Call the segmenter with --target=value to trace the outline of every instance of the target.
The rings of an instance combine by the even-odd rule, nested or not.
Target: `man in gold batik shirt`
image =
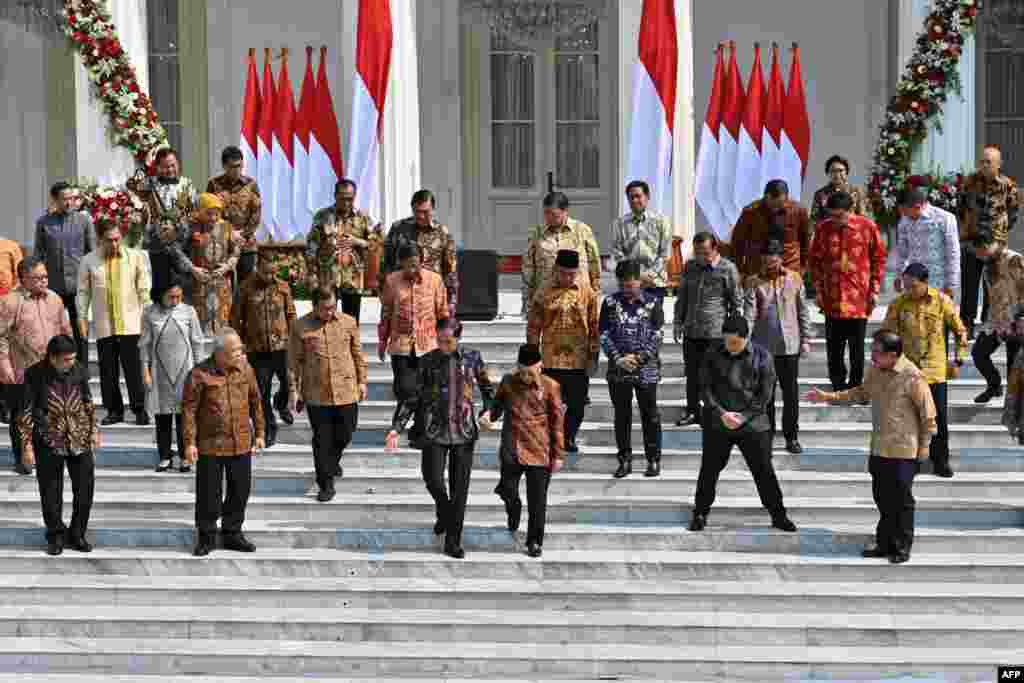
[[[209,180],[206,192],[217,195],[224,204],[224,219],[232,225],[234,239],[240,243],[240,255],[237,267],[237,284],[238,286],[256,269],[257,253],[256,233],[261,223],[261,199],[259,189],[255,180],[243,174],[244,165],[242,151],[236,146],[228,146],[223,151],[221,156],[224,173]]]

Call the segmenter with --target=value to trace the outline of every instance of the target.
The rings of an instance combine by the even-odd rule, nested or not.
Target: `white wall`
[[[305,49],[308,44],[315,48],[313,64],[314,76],[318,67],[320,45],[328,45],[327,72],[339,125],[343,160],[346,156],[350,114],[356,15],[358,4],[355,0],[306,0],[287,2],[268,2],[264,0],[208,0],[207,18],[208,30],[208,66],[210,109],[210,175],[221,173],[220,153],[224,146],[238,144],[249,47],[257,49],[257,64],[261,79],[263,71],[263,47],[273,47],[275,54],[283,47],[289,48],[289,71],[297,107],[305,66]],[[280,69],[280,62],[273,62],[275,83]]]
[[[45,210],[49,184],[46,175],[46,147],[47,101],[46,61],[47,46],[40,36],[9,22],[0,21],[0,103],[0,138],[4,145],[4,162],[0,166],[0,205],[3,209],[3,218],[0,222],[0,236],[25,244],[32,244],[34,231],[34,222]]]
[[[753,59],[753,43],[760,40],[766,75],[770,65],[770,46],[773,41],[780,43],[784,81],[788,82],[790,59],[789,47],[795,41],[800,44],[804,79],[812,128],[811,154],[804,189],[805,196],[826,182],[823,169],[825,160],[834,153],[847,157],[853,166],[851,179],[862,184],[867,176],[873,144],[886,102],[888,83],[889,1],[882,0],[774,0],[770,2],[745,0],[694,0],[694,113],[698,122],[704,118],[710,93],[714,64],[714,51],[718,41],[731,39],[737,41],[739,66],[746,86]],[[706,223],[698,208],[697,229],[706,229]]]

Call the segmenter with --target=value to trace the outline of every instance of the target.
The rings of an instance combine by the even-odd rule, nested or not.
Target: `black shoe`
[[[507,521],[507,527],[511,533],[517,531],[520,525],[522,508],[522,500],[517,498],[510,503],[506,503]]]
[[[789,453],[794,454],[801,454],[803,450],[802,446],[796,438],[791,439],[786,439],[786,449]]]
[[[632,454],[625,455],[621,454],[618,456],[619,464],[618,468],[613,475],[614,478],[622,478],[632,473]]]
[[[10,424],[10,414],[7,409],[0,409],[0,424]]]
[[[787,532],[793,532],[797,531],[796,525],[786,516],[775,518],[772,522],[772,527]]]
[[[446,546],[443,553],[455,559],[462,559],[465,557],[465,553],[461,546]]]
[[[46,553],[51,556],[58,556],[63,552],[64,546],[63,540],[60,538],[56,538],[47,542]]]
[[[889,556],[889,562],[892,564],[901,564],[907,562],[910,558],[910,553],[906,551],[900,551],[894,553]]]
[[[214,543],[212,539],[204,537],[201,537],[196,544],[193,551],[193,555],[197,557],[202,557],[208,555],[214,548]]]
[[[446,533],[446,524],[441,520],[437,520],[433,528],[433,534],[436,536],[440,536]]]
[[[541,557],[542,553],[542,549],[541,546],[534,542],[530,542],[532,543],[527,544],[527,553],[529,557],[536,558]]]
[[[706,515],[698,514],[694,514],[688,527],[689,531],[696,532],[704,530],[706,523]]]
[[[251,553],[256,550],[255,545],[248,540],[241,532],[237,533],[222,536],[222,544],[224,549],[238,552]]]
[[[974,401],[977,404],[986,404],[993,398],[1002,397],[1003,393],[1002,385],[999,386],[989,387],[975,398]]]
[[[135,413],[136,419],[136,424],[139,426],[145,426],[149,425],[151,421],[148,413],[144,410]]]
[[[649,458],[647,468],[644,474],[645,477],[656,477],[660,475],[660,458]]]
[[[185,464],[183,460],[182,463],[177,470],[181,473],[187,473],[191,472],[191,465]]]
[[[685,413],[681,419],[676,422],[676,426],[682,427],[698,425],[700,424],[699,418],[696,414],[692,413]]]
[[[888,557],[891,555],[888,551],[877,546],[868,546],[863,549],[862,553],[862,557],[867,558],[879,558]]]
[[[169,458],[160,460],[154,470],[159,473],[166,472],[172,469],[173,463],[171,458]]]
[[[294,424],[294,415],[288,410],[280,410],[279,414],[281,421],[290,426]]]
[[[101,426],[109,426],[121,423],[125,420],[123,414],[119,415],[115,414],[108,414],[100,423]]]
[[[69,538],[67,542],[67,547],[79,552],[88,553],[93,550],[93,546],[84,538]]]
[[[944,478],[951,478],[954,476],[954,472],[950,466],[947,464],[942,466],[938,465],[933,465],[933,475]]]
[[[336,493],[335,489],[332,487],[324,487],[320,489],[316,499],[320,502],[329,502],[335,497]]]
[[[271,448],[276,445],[276,435],[268,435],[265,441],[265,448],[267,449]]]
[[[13,468],[16,473],[20,475],[31,475],[33,471],[32,468],[26,465],[22,462],[18,461]]]

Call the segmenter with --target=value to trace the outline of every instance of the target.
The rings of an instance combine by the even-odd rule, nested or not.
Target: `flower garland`
[[[924,29],[917,37],[915,50],[904,70],[897,87],[897,93],[888,106],[880,131],[868,188],[878,222],[893,226],[898,220],[896,195],[908,185],[925,188],[931,202],[948,210],[956,211],[959,185],[963,180],[959,175],[938,173],[926,176],[911,176],[911,162],[914,150],[927,136],[928,123],[934,121],[939,130],[942,107],[951,92],[959,95],[961,85],[958,70],[959,59],[965,36],[974,31],[982,0],[932,0],[932,11],[925,20]]]
[[[63,31],[77,48],[92,84],[94,93],[109,116],[109,128],[113,142],[130,150],[138,163],[147,165],[158,148],[168,146],[168,139],[149,98],[141,89],[134,68],[120,42],[103,0],[64,0]]]
[[[89,213],[95,225],[114,223],[121,229],[123,235],[128,238],[142,226],[145,206],[136,194],[123,188],[98,185],[91,181],[85,181],[78,184],[81,195],[81,209]]]

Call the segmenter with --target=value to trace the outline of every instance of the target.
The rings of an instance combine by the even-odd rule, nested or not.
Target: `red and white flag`
[[[717,199],[717,171],[719,151],[719,134],[722,116],[722,99],[724,87],[724,68],[722,54],[725,45],[720,45],[716,51],[716,61],[710,98],[704,122],[696,165],[695,182],[695,199],[710,227],[721,240],[728,236],[729,228]]]
[[[762,69],[760,45],[755,43],[755,56],[750,76],[741,127],[739,131],[734,202],[741,210],[762,195],[763,188],[761,184],[762,148],[766,95]]]
[[[309,171],[308,204],[313,212],[334,204],[334,186],[344,173],[339,131],[326,70],[326,61],[327,49],[325,45],[321,50],[315,90],[314,114],[312,122],[309,144]]]
[[[293,152],[294,164],[292,211],[294,227],[293,235],[305,235],[311,225],[313,212],[309,199],[310,170],[309,165],[309,154],[310,136],[315,110],[316,101],[315,84],[312,68],[312,47],[306,47],[306,66],[300,93],[299,106],[295,119]]]
[[[638,60],[634,69],[634,95],[626,174],[623,185],[633,180],[644,180],[651,186],[651,207],[664,214],[672,214],[672,185],[671,180],[673,137],[677,90],[678,48],[674,0],[644,0],[638,40]],[[628,201],[624,200],[624,210],[628,210]]]
[[[282,51],[282,62],[277,83],[277,102],[272,154],[273,158],[273,180],[274,194],[272,208],[276,226],[275,234],[279,239],[286,240],[291,238],[295,231],[292,207],[294,172],[294,120],[295,116],[294,97],[288,70],[288,59],[287,48]]]
[[[379,179],[380,149],[384,110],[393,44],[393,33],[390,0],[360,0],[359,5],[356,51],[356,70],[353,86],[353,104],[348,166],[353,180],[358,184],[356,206],[372,217],[380,217],[382,201]]]
[[[723,92],[722,123],[719,133],[719,144],[717,196],[730,235],[742,208],[736,206],[735,198],[736,176],[738,152],[738,141],[744,107],[745,98],[742,81],[737,64],[735,42],[731,41],[729,46],[731,54]]]
[[[244,172],[258,179],[258,132],[260,120],[260,87],[255,57],[255,49],[250,47],[248,57],[248,66],[243,105],[243,111],[240,134],[240,148],[243,154]]]
[[[276,104],[276,90],[271,67],[271,49],[266,47],[264,64],[260,116],[260,122],[258,130],[257,147],[258,168],[256,177],[262,200],[262,222],[261,239],[271,239],[275,237],[273,168],[272,157]]]
[[[761,184],[762,188],[769,182],[783,177],[780,145],[783,124],[785,101],[785,88],[781,73],[778,44],[774,44],[772,51],[772,63],[767,93],[767,100],[765,111],[764,131],[762,139],[762,151]]]
[[[789,184],[790,198],[799,202],[809,156],[811,133],[801,69],[799,47],[794,44],[792,61],[787,91],[781,148],[782,155],[783,179]]]

